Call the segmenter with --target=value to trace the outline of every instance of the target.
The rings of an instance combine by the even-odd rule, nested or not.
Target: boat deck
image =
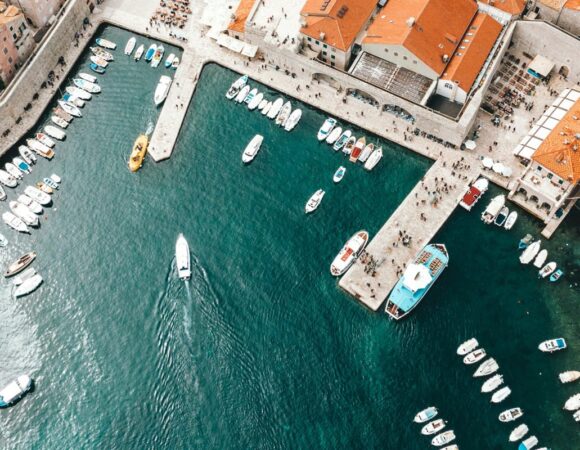
[[[365,262],[369,259],[359,258],[342,278],[339,283],[342,288],[370,309],[376,312],[383,303],[398,280],[397,265],[404,271],[403,264],[407,265],[425,245],[429,243],[457,207],[468,187],[479,175],[480,165],[473,160],[465,161],[462,169],[453,169],[454,161],[450,159],[446,163],[439,158],[400,205],[367,246],[367,258],[371,255],[378,265],[373,271]],[[435,207],[427,194],[436,190],[436,178],[440,187],[443,179],[449,185],[455,185],[455,189],[442,194]],[[406,247],[400,239],[399,231],[405,231],[412,239]],[[462,154],[455,154],[455,159],[460,160]],[[427,218],[422,220],[421,213]]]

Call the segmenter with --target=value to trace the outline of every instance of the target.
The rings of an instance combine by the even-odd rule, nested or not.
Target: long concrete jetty
[[[429,243],[453,212],[469,186],[478,177],[480,165],[470,158],[469,160],[456,156],[456,161],[439,159],[435,163],[400,205],[367,246],[365,255],[357,260],[339,282],[341,287],[373,311],[378,310],[398,280],[401,272],[422,247]]]

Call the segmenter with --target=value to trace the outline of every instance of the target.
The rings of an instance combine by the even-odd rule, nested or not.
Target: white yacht
[[[27,375],[21,375],[15,380],[10,383],[0,390],[0,407],[6,407],[14,403],[20,399],[25,393],[29,391],[32,385],[32,379]]]
[[[316,210],[319,206],[325,194],[325,190],[319,189],[310,197],[305,206],[305,213],[308,214]]]
[[[240,90],[236,96],[234,100],[234,101],[238,103],[242,103],[245,99],[246,97],[249,93],[251,89],[250,85],[245,84]]]
[[[341,127],[335,127],[328,135],[326,138],[326,143],[333,145],[339,138],[342,134],[343,130]]]
[[[230,100],[237,96],[238,94],[241,90],[247,83],[248,77],[247,75],[243,75],[233,82],[230,87],[226,93],[226,97],[229,101]]]
[[[40,224],[38,216],[28,209],[24,204],[14,201],[10,201],[9,206],[13,213],[18,217],[24,221],[26,225],[34,227],[38,227]]]
[[[27,186],[23,192],[32,199],[37,202],[41,205],[46,206],[50,204],[52,200],[49,195],[33,186]]]
[[[464,364],[468,365],[473,364],[479,361],[485,357],[486,356],[486,352],[484,348],[480,348],[471,352],[464,357],[463,362]]]
[[[477,348],[479,344],[476,338],[470,338],[464,342],[458,347],[457,351],[457,355],[463,356]]]
[[[438,447],[442,446],[451,442],[455,439],[455,435],[453,430],[448,430],[434,437],[431,442],[433,446],[437,446]]]
[[[580,393],[577,393],[569,398],[566,402],[564,406],[564,409],[570,411],[574,411],[580,409]]]
[[[317,135],[317,139],[320,141],[324,141],[327,138],[334,128],[337,122],[334,118],[327,118],[323,124],[320,128]]]
[[[516,211],[512,211],[508,216],[506,221],[504,225],[504,228],[507,230],[511,230],[511,229],[514,225],[516,222],[518,217],[518,213]]]
[[[416,414],[414,418],[414,422],[419,423],[423,423],[428,421],[437,416],[438,412],[437,408],[433,406],[429,406],[431,407],[428,407]]]
[[[529,264],[534,258],[538,253],[540,251],[541,241],[542,240],[538,240],[529,245],[522,253],[519,258],[520,262],[523,264]]]
[[[264,137],[260,135],[256,135],[249,143],[246,147],[242,155],[242,161],[246,164],[250,163],[255,157],[259,151]]]
[[[2,214],[2,218],[5,223],[10,227],[19,232],[26,233],[30,233],[25,223],[19,218],[10,212],[7,211]]]
[[[500,374],[496,374],[484,382],[482,386],[481,391],[483,393],[488,393],[493,391],[502,384],[503,384],[503,376]]]
[[[172,83],[172,79],[168,76],[162,75],[156,88],[154,96],[154,101],[156,106],[159,106],[165,100],[167,96]]]
[[[175,252],[176,262],[178,273],[179,278],[186,281],[190,279],[191,275],[190,258],[190,252],[189,248],[188,243],[181,232],[177,239],[176,244],[176,248]]]
[[[283,106],[279,113],[275,119],[275,124],[284,127],[291,113],[292,108],[291,105],[290,101],[287,101]]]
[[[499,403],[506,399],[511,393],[511,389],[509,387],[505,386],[504,387],[498,390],[492,395],[491,402],[494,403]]]
[[[22,204],[24,205],[34,213],[38,215],[40,215],[43,213],[43,209],[41,205],[37,202],[32,199],[27,195],[26,194],[22,194],[18,196],[17,201]]]
[[[516,408],[512,408],[504,411],[500,413],[498,417],[499,421],[506,423],[509,422],[514,421],[523,416],[523,411],[521,408],[517,407]]]
[[[509,439],[510,442],[514,442],[519,440],[525,436],[529,430],[526,424],[521,424],[515,428],[510,434]]]
[[[272,119],[276,118],[280,111],[285,101],[281,98],[277,98],[272,104],[267,114],[268,119]]]
[[[481,377],[493,374],[494,373],[499,369],[499,367],[497,363],[494,358],[489,358],[489,359],[485,361],[480,365],[476,371],[473,376],[476,377]]]
[[[248,103],[248,109],[251,111],[257,109],[260,104],[263,100],[264,96],[264,94],[260,92]]]
[[[563,383],[569,383],[577,380],[580,379],[580,371],[576,371],[572,370],[573,371],[566,371],[559,374],[559,378],[562,384]]]
[[[347,242],[332,262],[330,269],[332,276],[339,276],[345,273],[365,247],[369,238],[368,232],[361,230],[353,235]]]
[[[44,127],[44,132],[51,137],[52,137],[56,139],[61,140],[65,139],[66,135],[66,132],[56,127],[51,125],[48,125]]]
[[[36,274],[28,278],[13,291],[16,298],[20,297],[25,296],[31,293],[37,289],[43,282],[43,278],[38,274]]]
[[[364,166],[365,170],[370,171],[374,169],[374,168],[382,158],[383,154],[382,147],[379,147],[373,151],[364,164]]]
[[[302,110],[298,108],[297,107],[290,115],[284,126],[285,131],[292,131],[296,126],[300,120],[302,115]]]
[[[442,419],[439,419],[432,421],[422,427],[421,432],[421,434],[426,435],[431,435],[439,432],[445,428],[446,424],[446,422]]]
[[[488,205],[485,210],[482,214],[481,219],[485,224],[489,224],[493,223],[496,218],[505,205],[505,195],[499,195],[494,197]]]
[[[74,96],[86,101],[91,100],[92,96],[92,94],[84,90],[79,88],[76,86],[67,86],[65,90],[66,90],[66,92]]]

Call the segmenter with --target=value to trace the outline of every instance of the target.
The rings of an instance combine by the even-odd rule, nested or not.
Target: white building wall
[[[30,19],[36,28],[41,28],[47,24],[49,20],[61,6],[64,0],[9,0],[10,3],[22,9],[27,18]]]
[[[458,84],[450,80],[446,80],[438,79],[436,93],[437,94],[447,98],[451,101],[459,103],[464,104],[467,98],[467,92],[460,88]]]
[[[305,46],[307,46],[318,54],[320,59],[326,63],[341,70],[346,70],[352,53],[352,48],[349,48],[346,52],[336,48],[321,40],[302,34],[302,38]]]
[[[478,7],[479,11],[483,12],[489,15],[495,19],[500,23],[504,25],[508,24],[512,19],[512,15],[506,12],[482,2],[478,2]]]

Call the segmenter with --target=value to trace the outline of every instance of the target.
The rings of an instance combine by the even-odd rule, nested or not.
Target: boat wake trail
[[[154,123],[151,119],[148,123],[148,125],[145,134],[149,137],[150,137],[154,129]]]

